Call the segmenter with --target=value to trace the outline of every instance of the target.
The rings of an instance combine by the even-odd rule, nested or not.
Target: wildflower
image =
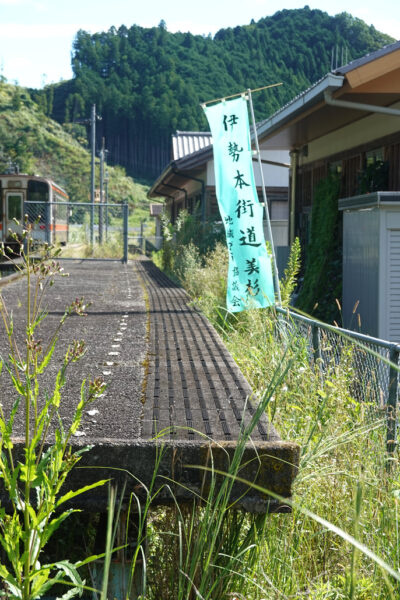
[[[85,354],[86,350],[86,346],[84,340],[74,340],[72,344],[68,348],[65,357],[65,362],[68,363],[75,362],[81,358]]]
[[[89,400],[93,400],[103,393],[106,387],[106,383],[104,381],[101,377],[98,377],[93,380],[89,381]]]

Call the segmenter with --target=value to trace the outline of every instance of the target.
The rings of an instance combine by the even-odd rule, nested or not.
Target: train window
[[[27,196],[27,200],[30,201],[41,202],[45,202],[49,201],[49,187],[48,183],[40,181],[28,180]]]
[[[10,194],[7,196],[8,204],[8,220],[17,219],[19,222],[22,218],[22,198],[20,194],[16,195]]]

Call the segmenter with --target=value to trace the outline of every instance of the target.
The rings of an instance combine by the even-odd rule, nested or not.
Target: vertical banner
[[[247,102],[244,96],[234,100],[221,102],[213,106],[204,108],[212,134],[217,198],[222,219],[224,223],[229,254],[229,263],[227,293],[227,309],[232,312],[238,312],[250,308],[262,308],[275,304],[271,260],[266,248],[263,227],[263,208],[259,202],[254,179]]]

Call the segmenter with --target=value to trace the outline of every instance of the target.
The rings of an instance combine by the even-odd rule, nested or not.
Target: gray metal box
[[[359,330],[372,336],[400,343],[400,192],[375,192],[372,193],[339,200],[339,210],[343,211],[343,323],[346,328]],[[359,326],[357,314],[360,314],[361,328]],[[353,310],[358,303],[357,310]]]

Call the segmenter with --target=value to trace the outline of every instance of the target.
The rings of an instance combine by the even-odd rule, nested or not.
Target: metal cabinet
[[[372,193],[339,200],[339,210],[343,211],[343,322],[345,327],[358,330],[369,335],[400,343],[400,192],[375,192]]]

